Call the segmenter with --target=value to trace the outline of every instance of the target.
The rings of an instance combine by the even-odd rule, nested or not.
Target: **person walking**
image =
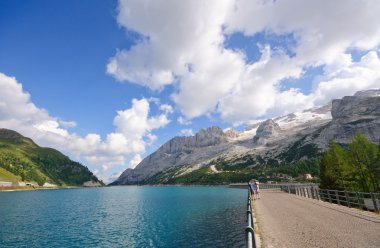
[[[249,186],[251,197],[253,196],[255,192],[254,183],[255,182],[252,178],[249,182]]]
[[[260,197],[260,190],[259,181],[256,180],[254,184],[255,193],[254,194],[254,199],[260,199],[261,195]]]

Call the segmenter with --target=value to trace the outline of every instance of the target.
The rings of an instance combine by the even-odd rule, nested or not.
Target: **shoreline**
[[[6,192],[23,191],[27,191],[44,190],[51,190],[66,189],[70,189],[87,188],[95,188],[97,187],[92,187],[76,186],[72,186],[54,187],[34,187],[36,188],[25,186],[27,187],[23,187],[21,186],[19,187],[0,187],[0,193],[2,192]],[[102,187],[104,187],[103,185]]]

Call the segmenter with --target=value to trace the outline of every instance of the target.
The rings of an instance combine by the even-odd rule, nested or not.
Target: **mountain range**
[[[266,168],[275,168],[317,158],[334,141],[343,145],[349,143],[356,132],[360,131],[371,140],[376,142],[380,142],[380,89],[357,92],[354,96],[346,96],[341,99],[337,99],[322,107],[314,108],[259,122],[246,128],[243,132],[232,129],[224,130],[218,127],[213,127],[202,129],[193,136],[174,137],[144,159],[133,169],[126,169],[112,185],[184,183],[222,183],[238,181],[243,181],[250,178],[253,174]]]

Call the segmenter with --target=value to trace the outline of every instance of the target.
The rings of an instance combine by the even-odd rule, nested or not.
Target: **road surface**
[[[258,228],[257,232],[261,238],[261,245],[266,248],[275,247],[303,248],[308,247],[373,247],[380,248],[380,215],[359,210],[288,194],[277,190],[262,190],[261,199],[254,201],[254,209]]]

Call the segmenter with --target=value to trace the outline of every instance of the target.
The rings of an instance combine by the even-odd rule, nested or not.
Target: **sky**
[[[380,12],[380,1],[374,0],[286,0],[208,0],[153,0],[119,1],[89,0],[2,0],[0,4],[0,128],[13,129],[34,140],[38,145],[55,148],[86,166],[105,182],[115,180],[126,168],[133,168],[144,158],[174,136],[192,135],[202,128],[213,126],[241,129],[254,122],[326,104],[333,99],[353,94],[357,91],[380,87],[380,24],[378,16]]]

